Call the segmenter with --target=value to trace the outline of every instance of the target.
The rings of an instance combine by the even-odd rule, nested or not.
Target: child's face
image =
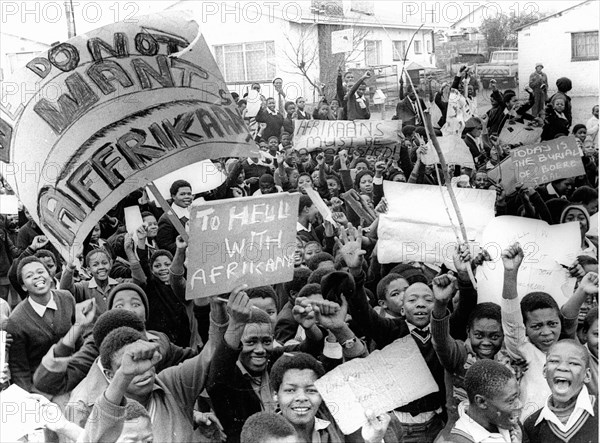
[[[39,262],[32,262],[22,267],[21,274],[23,282],[22,288],[30,295],[46,295],[51,288],[51,278],[43,264]]]
[[[415,283],[408,288],[404,294],[403,300],[402,315],[406,316],[406,321],[420,328],[422,328],[428,325],[430,321],[430,317],[433,306],[433,300],[434,300],[432,291],[426,284],[418,282],[420,283]]]
[[[316,170],[311,174],[311,178],[313,183],[315,187],[317,187],[319,183],[319,172],[320,171]]]
[[[366,90],[366,86],[363,84],[358,88],[357,93],[359,97],[363,97],[364,94]]]
[[[486,189],[488,186],[488,178],[487,174],[483,173],[477,173],[475,177],[474,184],[476,189]]]
[[[589,329],[586,334],[587,344],[588,348],[590,352],[594,357],[598,358],[598,320],[595,320]]]
[[[565,223],[570,222],[575,222],[573,221],[579,222],[582,235],[586,234],[589,228],[589,224],[586,215],[582,211],[577,208],[571,208],[565,216]]]
[[[155,368],[152,367],[142,374],[136,375],[131,381],[126,390],[127,396],[135,398],[144,399],[152,392],[156,375]],[[111,380],[120,367],[122,359],[126,346],[115,353],[112,358],[110,369],[106,370],[107,374]]]
[[[94,254],[90,257],[89,262],[88,268],[93,278],[97,281],[104,281],[108,279],[110,270],[112,266],[111,260],[107,256],[104,252],[99,252]]]
[[[373,178],[369,175],[368,174],[363,176],[360,180],[359,185],[360,192],[369,193],[369,194],[372,192],[373,188]]]
[[[289,114],[293,114],[296,110],[296,106],[295,104],[291,104],[286,108],[286,112]]]
[[[594,106],[592,112],[593,116],[596,116],[594,117],[599,118],[599,108],[600,110],[599,106]]]
[[[125,289],[116,293],[114,297],[112,305],[112,309],[123,309],[133,313],[137,316],[140,320],[145,321],[146,317],[146,313],[144,304],[140,296],[136,291],[129,289]]]
[[[139,417],[135,419],[125,421],[120,435],[116,442],[117,443],[127,443],[131,442],[146,443],[153,443],[153,436],[152,425],[149,419],[143,417]]]
[[[557,112],[563,113],[561,112],[563,112],[565,108],[565,104],[564,100],[560,99],[558,99],[554,101],[553,105],[553,109]]]
[[[279,141],[278,143],[278,139],[274,137],[270,137],[268,141],[268,145],[270,149],[275,149],[276,151]]]
[[[479,359],[492,359],[500,349],[503,342],[503,332],[501,324],[497,320],[486,318],[479,318],[474,321],[472,327],[469,329],[468,334],[473,350]]]
[[[298,182],[298,189],[299,189],[305,193],[306,192],[302,190],[306,187],[312,188],[312,181],[310,177],[306,175],[303,175],[299,177]]]
[[[42,257],[39,259],[43,262],[47,269],[50,277],[53,278],[55,277],[57,271],[57,267],[55,261],[50,257]]]
[[[276,104],[274,99],[268,99],[267,102],[267,108],[273,111],[275,110],[275,106]]]
[[[269,316],[271,320],[272,324],[275,324],[277,319],[277,310],[275,300],[269,297],[270,298],[254,298],[249,300],[249,304],[266,312]]]
[[[360,162],[355,165],[355,168],[357,172],[358,173],[364,170],[368,170],[368,165],[362,162]]]
[[[305,247],[304,252],[304,262],[305,262],[318,252],[321,252],[321,249],[319,245],[314,244],[310,244]]]
[[[239,359],[243,366],[250,372],[254,374],[262,373],[267,367],[268,359],[273,348],[273,335],[271,329],[271,325],[264,323],[250,323],[245,326],[241,341],[242,347]]]
[[[385,301],[383,305],[384,308],[395,314],[400,315],[402,314],[403,300],[404,294],[409,286],[408,282],[405,279],[401,278],[392,281],[388,286],[386,292],[385,297]]]
[[[277,393],[277,401],[281,410],[282,415],[294,426],[306,427],[310,425],[314,422],[315,416],[322,402],[322,398],[314,384],[318,377],[316,373],[311,369],[290,369],[283,374],[282,382]]]
[[[302,264],[304,253],[304,245],[302,241],[298,240],[296,242],[296,246],[294,254],[294,262],[295,266],[298,266]]]
[[[587,129],[585,128],[580,128],[575,134],[576,137],[583,142],[584,142],[587,134]]]
[[[152,274],[159,279],[162,283],[169,283],[169,269],[171,265],[171,260],[168,256],[164,255],[156,258],[152,265]]]
[[[591,372],[586,366],[585,356],[583,354],[586,350],[568,342],[559,342],[551,348],[547,356],[543,372],[547,382],[552,392],[553,401],[555,405],[568,403],[571,399],[576,398],[581,390],[584,383],[590,381],[591,377]]]
[[[558,339],[561,331],[561,326],[560,319],[556,310],[551,308],[544,308],[527,312],[525,320],[526,334],[534,346],[535,346],[543,352],[547,352]]]
[[[305,99],[303,98],[299,98],[296,103],[296,105],[299,110],[304,110],[305,104]]]
[[[339,186],[337,181],[333,179],[327,179],[327,185],[330,195],[334,196],[338,195],[339,190]]]
[[[503,429],[511,429],[518,424],[519,416],[522,408],[522,404],[519,399],[519,390],[517,381],[513,376],[506,384],[498,394],[493,398],[487,398],[488,409],[486,411],[486,415],[490,422]]]
[[[329,113],[329,106],[327,105],[322,105],[319,109],[319,116],[323,117],[327,117]]]
[[[94,226],[90,239],[91,242],[97,243],[100,237],[101,233],[101,229],[99,224],[98,224]]]
[[[518,100],[516,96],[512,96],[512,97],[508,103],[507,102],[507,107],[509,110],[516,106]]]

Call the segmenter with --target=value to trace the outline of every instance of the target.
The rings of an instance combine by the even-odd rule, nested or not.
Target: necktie
[[[188,217],[184,216],[180,218],[180,220],[184,227],[185,227],[186,223],[189,221]]]
[[[49,326],[54,329],[54,316],[55,314],[53,309],[47,308],[46,309],[42,318],[47,324]]]

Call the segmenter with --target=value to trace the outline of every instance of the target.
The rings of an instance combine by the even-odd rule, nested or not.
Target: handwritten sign
[[[378,248],[377,252],[380,263],[396,263],[410,261],[416,261],[428,263],[444,263],[453,269],[452,257],[456,246],[456,236],[450,223],[446,206],[452,204],[447,189],[433,186],[384,181],[384,193],[388,203],[388,213],[380,215],[378,230]],[[494,217],[494,209],[496,197],[495,191],[464,188],[455,188],[454,192],[462,214],[469,241],[480,241],[485,227]],[[448,206],[455,228],[459,226],[453,208]]]
[[[375,351],[365,358],[354,359],[335,368],[316,381],[315,385],[323,398],[343,433],[348,435],[361,428],[366,422],[365,411],[370,410],[377,414],[386,413],[436,391],[439,389],[425,362],[414,340],[409,336],[394,342],[383,349]],[[413,383],[414,374],[420,374],[419,383]]]
[[[296,244],[296,226],[300,193],[278,193],[261,196],[213,201],[191,208],[190,237],[186,299],[198,298],[227,293],[239,285],[245,283],[252,287],[289,281],[293,278],[294,255]]]
[[[331,53],[334,54],[348,52],[353,52],[353,43],[354,35],[353,28],[348,29],[344,29],[339,31],[335,31],[331,33]]]
[[[43,428],[47,422],[58,417],[58,405],[52,405],[43,415],[41,406],[49,401],[39,402],[36,398],[32,398],[29,393],[17,385],[13,384],[5,390],[0,393],[0,406],[2,417],[2,426],[0,426],[0,441],[4,442],[33,441],[31,440],[20,440],[37,429]],[[46,414],[51,415],[51,417],[45,417]]]
[[[135,234],[137,229],[143,225],[143,220],[139,206],[133,206],[124,208],[124,216],[125,220],[126,232],[132,235]]]
[[[513,216],[501,216],[492,220],[483,233],[481,246],[489,252],[492,260],[477,268],[478,302],[488,302],[501,303],[504,269],[501,257],[502,251],[515,242],[519,242],[524,252],[524,259],[519,269],[517,290],[520,298],[530,292],[537,291],[547,292],[555,298],[559,306],[563,305],[573,292],[575,281],[562,265],[571,266],[579,252],[581,239],[579,224],[575,222],[549,226],[545,221]]]
[[[401,121],[397,120],[384,121],[372,120],[339,121],[317,120],[294,120],[294,146],[296,150],[305,149],[312,151],[316,149],[346,149],[356,147],[372,147],[392,144],[400,142]]]
[[[169,12],[113,24],[58,44],[33,59],[9,81],[3,83],[0,117],[0,160],[6,162],[0,170],[39,226],[66,259],[74,244],[82,244],[86,236],[103,215],[127,195],[156,178],[203,159],[230,156],[249,156],[257,151],[244,121],[241,117],[203,37],[198,35],[198,26],[185,12]]]
[[[459,165],[473,169],[475,167],[473,158],[468,147],[460,135],[453,134],[448,136],[438,137],[437,139],[447,164]],[[426,165],[430,165],[440,163],[439,157],[431,141],[427,143],[428,148],[427,153],[423,160]]]
[[[517,145],[527,145],[539,142],[543,128],[528,125],[523,123],[507,121],[503,127],[498,137],[500,144]]]
[[[511,155],[515,168],[516,178],[518,182],[522,182],[527,186],[535,186],[564,178],[568,178],[585,174],[584,166],[581,159],[582,155],[581,151],[577,145],[574,137],[560,137],[560,138],[545,142],[516,148],[511,151]]]

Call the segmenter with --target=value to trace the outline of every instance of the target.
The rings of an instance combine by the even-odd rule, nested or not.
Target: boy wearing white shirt
[[[536,443],[541,442],[547,443],[564,442],[593,442],[598,440],[598,409],[595,396],[590,395],[584,383],[588,382],[591,376],[589,365],[589,355],[586,349],[574,340],[562,340],[554,345],[548,353],[544,370],[544,375],[552,393],[544,406],[526,420],[524,426],[524,442]]]

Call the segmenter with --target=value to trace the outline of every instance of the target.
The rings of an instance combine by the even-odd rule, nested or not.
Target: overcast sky
[[[441,27],[448,26],[480,4],[489,4],[489,12],[497,8],[507,12],[526,13],[533,10],[548,13],[559,11],[582,2],[580,1],[526,1],[504,0],[492,2],[474,1],[416,1],[376,0],[376,10],[378,15],[400,20],[404,17],[412,22],[416,16],[431,22],[432,10],[435,15],[435,24]],[[67,24],[63,1],[42,0],[38,1],[17,1],[3,0],[0,4],[0,31],[49,44],[67,39]],[[160,11],[171,5],[174,1],[151,1],[101,0],[95,1],[73,0],[77,35],[93,29],[121,20]],[[268,4],[283,4],[289,2],[265,1],[252,2],[264,7],[265,12],[269,10]],[[204,4],[212,4],[219,8],[223,1],[212,2],[205,0]],[[245,4],[241,2],[226,2],[232,4]],[[310,4],[310,2],[299,1],[298,3]]]

